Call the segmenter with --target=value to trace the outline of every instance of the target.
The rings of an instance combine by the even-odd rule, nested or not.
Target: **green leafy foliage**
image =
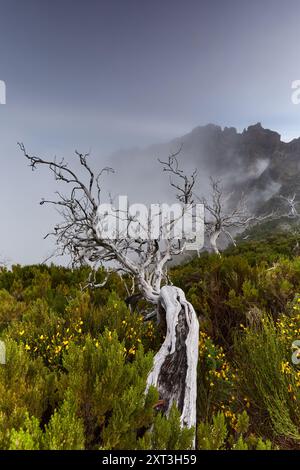
[[[84,449],[85,445],[84,425],[82,419],[78,418],[76,411],[76,404],[73,400],[71,394],[67,393],[66,397],[59,409],[55,410],[49,422],[46,426],[46,431],[43,440],[43,448],[51,450],[80,450]]]
[[[89,272],[87,267],[73,270],[57,266],[13,266],[10,270],[0,267],[0,335],[6,346],[6,364],[0,364],[0,449],[153,449],[162,450],[189,449],[193,447],[196,433],[196,448],[229,450],[299,448],[300,442],[300,368],[291,362],[291,343],[300,337],[300,258],[297,253],[297,235],[267,235],[262,232],[258,240],[242,241],[235,247],[231,247],[220,257],[205,253],[186,264],[172,268],[169,274],[173,284],[183,288],[198,313],[201,331],[199,345],[197,415],[197,430],[181,429],[179,411],[174,406],[167,418],[158,411],[159,393],[152,387],[145,393],[147,375],[152,366],[153,357],[164,338],[154,322],[143,320],[144,301],[139,301],[132,312],[126,302],[126,279],[112,273],[104,288],[93,290],[85,288]],[[102,269],[96,273],[96,281],[101,282],[106,275]]]
[[[264,440],[260,437],[258,438],[248,432],[249,428],[249,417],[245,411],[237,416],[237,420],[235,431],[230,431],[230,426],[228,426],[227,419],[223,412],[219,412],[215,415],[212,416],[212,423],[202,422],[199,423],[197,433],[198,449],[205,450],[272,450],[272,443],[268,440]]]
[[[142,449],[165,450],[169,450],[192,449],[194,438],[194,429],[181,428],[180,423],[180,414],[174,404],[171,409],[168,419],[160,413],[155,417],[151,431],[148,431],[143,438],[139,440],[139,448]]]

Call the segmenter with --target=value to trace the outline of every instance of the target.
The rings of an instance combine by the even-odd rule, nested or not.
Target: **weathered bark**
[[[138,293],[140,294],[135,294],[128,296],[125,300],[126,305],[128,306],[131,311],[135,311],[137,307],[138,302],[143,298],[142,294]]]
[[[158,389],[160,399],[163,404],[162,410],[168,415],[173,403],[176,404],[181,414],[181,425],[189,427],[196,426],[197,371],[199,331],[199,323],[193,306],[186,300],[184,292],[180,288],[173,286],[163,286],[160,292],[158,307],[158,318],[160,322],[165,321],[166,333],[164,342],[155,357],[153,367],[148,377],[147,386],[153,385]]]
[[[214,253],[220,255],[219,249],[218,249],[217,245],[217,241],[221,233],[221,231],[219,230],[217,230],[213,232],[210,237],[210,244],[212,248]]]

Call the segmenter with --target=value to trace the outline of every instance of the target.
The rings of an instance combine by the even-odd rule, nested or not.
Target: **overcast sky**
[[[17,147],[17,141],[23,141],[30,152],[50,157],[54,155],[71,156],[74,150],[91,151],[99,167],[109,154],[119,149],[164,142],[188,132],[194,127],[211,122],[241,129],[260,120],[264,126],[278,131],[286,141],[300,135],[300,107],[291,103],[291,82],[300,78],[300,2],[296,0],[135,0],[0,0],[0,80],[5,80],[7,87],[7,105],[0,105],[0,221],[0,257],[23,263],[41,262],[52,247],[42,238],[53,223],[53,210],[38,205],[39,198],[53,194],[53,180],[44,172],[32,174]]]

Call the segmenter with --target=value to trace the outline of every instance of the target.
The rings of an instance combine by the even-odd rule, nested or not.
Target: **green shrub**
[[[107,330],[96,341],[87,336],[83,347],[72,344],[64,356],[63,366],[67,372],[61,385],[69,391],[71,397],[77,407],[79,415],[84,421],[88,447],[94,447],[98,445],[108,448],[129,448],[134,447],[138,430],[150,425],[153,414],[153,406],[158,399],[156,393],[150,391],[148,397],[144,394],[147,376],[152,364],[152,354],[145,355],[141,346],[136,352],[132,361],[128,361],[124,346],[124,343],[120,343],[116,334]]]
[[[26,412],[24,421],[21,427],[17,430],[13,428],[10,433],[10,437],[9,450],[40,450],[42,447],[43,435],[42,431],[39,426],[39,420],[33,416],[30,418],[27,412]]]
[[[187,428],[181,428],[180,423],[180,414],[177,408],[173,404],[168,418],[159,413],[154,419],[152,427],[145,435],[143,438],[139,439],[138,444],[138,449],[163,450],[187,450],[193,448],[194,440],[194,428],[189,429]]]
[[[84,431],[84,427],[82,419],[78,418],[76,411],[76,404],[69,398],[67,394],[65,399],[59,409],[55,410],[55,411],[46,427],[45,435],[43,441],[43,448],[50,450],[80,450],[84,449],[85,440]]]
[[[228,432],[225,417],[223,413],[219,412],[217,415],[213,416],[211,425],[201,422],[198,424],[197,433],[198,449],[207,450],[219,450],[225,447],[225,443]]]
[[[193,439],[193,431],[180,428],[179,411],[173,408],[168,419],[155,411],[158,398],[157,392],[152,388],[145,394],[146,379],[153,357],[163,339],[154,322],[144,322],[142,313],[149,305],[140,300],[132,312],[125,302],[130,279],[112,273],[103,288],[93,290],[85,287],[91,270],[87,266],[75,269],[51,265],[15,266],[10,269],[0,268],[0,331],[7,348],[7,365],[0,365],[0,449],[126,449],[190,449]],[[291,343],[300,337],[300,257],[296,257],[298,234],[270,235],[262,230],[260,240],[244,241],[226,250],[221,257],[205,253],[188,263],[170,269],[170,276],[174,284],[183,288],[199,315],[201,332],[199,352],[197,414],[198,425],[197,438],[199,448],[246,449],[295,448],[299,446],[300,369],[291,362]],[[96,282],[102,282],[107,273],[101,268],[96,274]]]
[[[24,347],[11,340],[6,340],[6,364],[0,366],[0,448],[4,449],[9,447],[9,433],[11,429],[19,430],[28,419],[28,416],[34,417],[42,423],[45,412],[54,405],[56,398],[57,379],[54,374],[50,372],[44,364],[41,358],[33,359],[29,356]]]
[[[219,412],[215,415],[212,416],[211,423],[205,422],[199,422],[197,430],[197,448],[201,450],[265,450],[271,450],[272,446],[271,441],[267,440],[264,441],[261,437],[257,437],[249,432],[249,417],[245,411],[237,416],[237,422],[234,430],[228,426],[228,421],[223,412]]]
[[[243,336],[238,336],[235,347],[236,356],[240,373],[240,387],[241,393],[248,396],[257,413],[257,423],[261,422],[268,426],[268,423],[276,435],[299,440],[300,438],[299,427],[300,423],[299,412],[299,392],[298,398],[290,393],[291,381],[294,381],[293,377],[285,373],[285,367],[289,367],[287,360],[287,352],[275,325],[270,317],[264,316],[263,320],[260,327],[256,329],[246,328]]]
[[[4,329],[13,322],[22,318],[22,316],[26,308],[25,304],[16,300],[7,290],[1,289],[0,292],[0,331]]]

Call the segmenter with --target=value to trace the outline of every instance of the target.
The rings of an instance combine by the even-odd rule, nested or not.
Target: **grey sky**
[[[54,186],[52,179],[44,172],[31,174],[15,143],[23,140],[30,152],[47,156],[59,155],[72,156],[74,149],[91,152],[99,167],[109,154],[119,149],[167,141],[190,131],[193,127],[211,122],[241,128],[258,121],[279,132],[287,140],[300,135],[300,107],[291,103],[291,81],[300,78],[300,4],[298,0],[180,0],[0,0],[0,79],[7,83],[7,105],[0,105],[0,150],[1,166],[0,187],[1,205],[0,256],[22,263],[40,262],[49,252],[51,246],[41,238],[52,225],[54,215],[50,208],[40,207],[37,203],[42,196],[52,195]]]

